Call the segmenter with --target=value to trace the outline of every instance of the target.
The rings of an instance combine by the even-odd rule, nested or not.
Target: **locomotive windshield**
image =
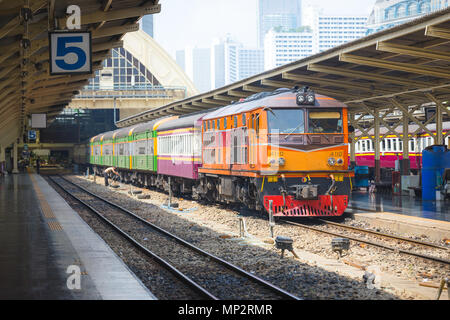
[[[308,133],[343,133],[343,127],[342,120],[341,111],[330,110],[326,111],[309,111],[308,116]]]
[[[267,110],[269,134],[270,133],[288,134],[293,133],[304,133],[304,113],[303,109],[273,109],[273,110]]]

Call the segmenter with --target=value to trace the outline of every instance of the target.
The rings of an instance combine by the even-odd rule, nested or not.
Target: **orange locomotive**
[[[246,99],[209,113],[202,118],[202,166],[199,170],[199,181],[193,189],[193,196],[207,200],[231,203],[242,203],[253,209],[263,209],[269,211],[271,205],[274,216],[337,216],[342,214],[347,206],[351,185],[352,172],[348,170],[348,145],[347,106],[332,98],[316,94],[307,88],[280,89],[273,92],[256,94]]]

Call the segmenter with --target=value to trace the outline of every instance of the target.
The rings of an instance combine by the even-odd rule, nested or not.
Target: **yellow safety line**
[[[29,175],[32,182],[33,188],[37,196],[40,208],[43,215],[46,219],[50,219],[47,223],[49,227],[52,231],[62,231],[63,229],[59,222],[54,220],[56,218],[53,211],[47,201],[45,197],[41,191],[34,176],[30,175],[31,171],[30,169],[26,169]]]

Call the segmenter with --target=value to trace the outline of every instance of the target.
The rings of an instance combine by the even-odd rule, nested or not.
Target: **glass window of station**
[[[128,90],[150,89],[154,87],[160,87],[160,83],[158,81],[153,75],[140,61],[124,48],[113,48],[111,57],[103,61],[103,69],[95,71],[95,77],[93,77],[85,90]]]

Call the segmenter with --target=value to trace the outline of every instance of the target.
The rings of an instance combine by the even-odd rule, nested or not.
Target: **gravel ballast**
[[[361,277],[350,277],[340,274],[338,270],[331,272],[312,262],[294,259],[290,253],[286,254],[284,259],[280,259],[280,253],[270,241],[266,217],[254,213],[237,210],[220,205],[205,205],[189,200],[178,198],[172,199],[179,204],[181,210],[165,210],[160,207],[167,199],[167,195],[158,191],[142,189],[143,194],[148,194],[150,199],[137,199],[129,195],[130,186],[124,185],[117,189],[105,188],[98,179],[97,184],[83,177],[72,176],[70,179],[93,192],[130,210],[153,223],[171,232],[203,249],[263,278],[289,292],[305,299],[412,299],[413,295],[388,286],[380,289],[368,289]],[[275,228],[275,234],[293,237],[295,249],[308,251],[327,258],[336,259],[336,254],[331,251],[331,237],[290,226],[278,224]],[[349,257],[356,257],[355,251],[361,249],[364,254],[375,262],[375,256],[386,257],[386,251],[379,252],[353,244]],[[245,219],[247,230],[252,237],[241,242],[238,238],[239,229],[238,220],[242,215]],[[401,264],[405,258],[397,256],[397,263]],[[358,259],[362,258],[358,251]]]

